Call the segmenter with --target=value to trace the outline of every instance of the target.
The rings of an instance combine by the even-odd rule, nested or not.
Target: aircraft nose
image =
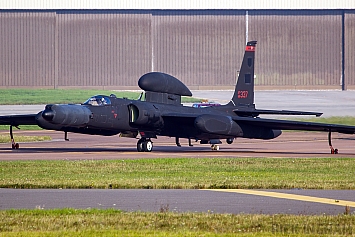
[[[55,114],[54,111],[50,110],[45,110],[42,112],[42,116],[45,120],[50,121],[52,121],[54,117]]]

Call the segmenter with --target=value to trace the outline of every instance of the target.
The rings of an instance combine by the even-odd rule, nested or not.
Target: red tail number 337
[[[244,91],[238,91],[238,98],[247,98],[248,96],[248,91],[244,90],[246,91],[242,90]]]

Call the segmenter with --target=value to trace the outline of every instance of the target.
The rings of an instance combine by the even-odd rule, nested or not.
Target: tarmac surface
[[[351,214],[355,207],[355,190],[343,190],[339,191],[333,190],[267,190],[266,192],[262,190],[252,190],[261,194],[252,194],[248,193],[249,190],[204,190],[166,190],[157,189],[153,190],[141,189],[112,189],[108,190],[92,189],[82,189],[78,190],[68,189],[0,189],[0,209],[41,209],[68,208],[85,209],[90,208],[105,209],[112,208],[127,211],[137,211],[160,212],[164,211],[181,212],[230,213],[237,214],[241,213],[260,214],[272,214],[333,215],[342,214],[346,211],[345,207],[349,205]],[[244,194],[237,191],[246,191]],[[270,197],[265,194],[274,195]]]
[[[298,214],[344,214],[346,205],[351,208],[352,214],[355,207],[355,190],[213,190],[59,190],[50,189],[32,190],[0,189],[0,209],[6,209],[39,208],[44,209],[70,207],[75,208],[115,208],[128,211],[150,211],[157,212],[166,210],[178,212],[250,213],[275,214],[279,213]],[[30,131],[14,130],[15,140],[17,135],[47,135],[52,137],[52,141],[42,142],[20,143],[20,150],[12,150],[10,144],[0,144],[0,161],[23,160],[40,160],[117,159],[141,159],[175,157],[197,158],[202,157],[229,157],[237,159],[241,157],[294,157],[346,157],[355,158],[355,136],[333,133],[333,146],[339,149],[340,154],[330,154],[327,138],[327,133],[315,132],[285,132],[278,138],[271,140],[260,140],[238,139],[231,145],[225,143],[221,144],[219,151],[212,151],[209,146],[193,143],[193,147],[188,146],[187,140],[181,139],[182,147],[176,147],[174,138],[160,137],[154,141],[153,151],[141,153],[136,151],[136,139],[129,138],[93,136],[77,134],[69,134],[70,141],[64,141],[64,133],[51,131]],[[258,109],[279,109],[323,112],[325,117],[334,116],[355,116],[355,91],[256,91],[255,96],[255,104]],[[194,96],[200,98],[208,98],[210,102],[227,103],[234,91],[193,91]],[[36,113],[43,109],[45,105],[38,105],[30,106],[20,105],[18,106],[0,106],[0,115],[11,114]],[[9,131],[2,131],[4,135]]]

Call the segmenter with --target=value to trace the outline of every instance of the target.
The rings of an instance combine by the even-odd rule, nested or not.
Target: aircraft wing
[[[240,109],[236,109],[232,111],[234,112],[239,116],[257,116],[260,114],[280,115],[316,115],[314,116],[319,117],[324,113],[314,112],[299,111],[281,110],[264,110],[256,109],[250,110]]]
[[[24,115],[12,115],[0,116],[0,125],[11,125],[15,126],[24,125],[37,125],[35,118],[37,114],[28,114]]]
[[[245,124],[252,125],[258,127],[267,127],[272,129],[289,130],[293,130],[316,131],[329,131],[347,134],[355,134],[355,126],[344,125],[336,124],[331,124],[311,122],[295,121],[289,120],[269,119],[261,118],[245,117],[233,116],[232,119],[239,124],[243,123]],[[194,119],[199,115],[187,114],[171,113],[163,116],[164,117],[168,117],[175,120],[180,122],[185,121],[190,123],[194,121]]]
[[[329,131],[347,134],[355,134],[355,126],[344,125],[334,124],[330,124],[310,122],[296,121],[283,120],[273,119],[255,118],[247,117],[238,117],[234,116],[233,120],[238,123],[242,123],[255,126],[266,127],[274,129],[287,130],[295,130],[318,131]]]

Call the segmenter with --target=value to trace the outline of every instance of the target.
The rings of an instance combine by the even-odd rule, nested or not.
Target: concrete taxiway
[[[321,214],[334,215],[352,212],[355,207],[355,190],[338,191],[334,190],[245,190],[241,189],[231,190],[145,190],[141,189],[121,190],[100,190],[82,189],[78,190],[66,189],[40,189],[36,190],[32,189],[23,190],[13,189],[0,189],[0,209],[42,209],[65,208],[87,209],[88,208],[107,209],[111,208],[127,211],[137,211],[160,212],[164,211],[183,212],[233,213],[234,214],[244,213],[259,214],[290,214],[317,215]]]

